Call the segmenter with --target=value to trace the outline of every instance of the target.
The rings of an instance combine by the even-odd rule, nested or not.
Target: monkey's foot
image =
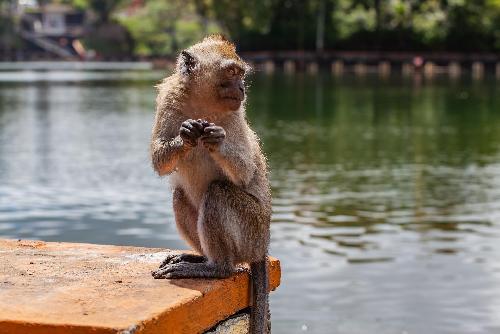
[[[160,269],[170,264],[181,263],[179,262],[198,263],[202,263],[207,261],[207,258],[201,255],[184,253],[185,254],[170,254],[164,259],[160,265]]]
[[[180,262],[181,263],[168,264],[157,270],[152,272],[152,276],[156,279],[179,278],[225,278],[230,276],[237,271],[233,267],[225,265],[218,265],[207,262],[198,263]]]

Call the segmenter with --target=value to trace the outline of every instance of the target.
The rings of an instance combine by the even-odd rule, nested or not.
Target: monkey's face
[[[245,91],[244,80],[245,70],[241,64],[233,60],[223,60],[220,65],[219,84],[217,87],[217,95],[221,104],[232,110],[238,110],[245,98]]]
[[[244,82],[245,74],[249,66],[241,60],[239,56],[236,54],[234,45],[226,40],[217,37],[209,37],[181,53],[178,60],[178,72],[184,77],[189,89],[189,94],[190,98],[195,105],[201,107],[211,113],[221,113],[238,110],[244,102],[245,98],[245,87]]]

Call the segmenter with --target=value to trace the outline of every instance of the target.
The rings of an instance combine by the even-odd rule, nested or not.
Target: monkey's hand
[[[217,151],[224,140],[226,136],[225,130],[220,126],[215,125],[214,123],[211,123],[203,129],[204,132],[201,137],[202,144],[206,148],[211,152]]]
[[[197,141],[203,133],[203,125],[199,122],[195,120],[189,119],[182,123],[179,130],[179,134],[182,139],[184,144],[189,147],[193,147],[197,145]]]

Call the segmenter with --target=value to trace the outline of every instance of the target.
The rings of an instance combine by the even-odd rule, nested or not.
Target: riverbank
[[[346,73],[352,73],[359,75],[374,73],[385,76],[395,73],[409,76],[415,72],[422,72],[427,76],[432,76],[438,74],[448,74],[453,77],[458,77],[463,73],[470,73],[473,77],[480,78],[490,74],[500,78],[500,55],[492,53],[456,53],[434,52],[375,52],[353,51],[326,51],[322,53],[302,51],[285,51],[281,52],[252,52],[242,53],[243,58],[254,65],[258,71],[269,73],[276,71],[283,71],[287,73],[302,72],[316,73],[320,71],[325,72],[330,72],[335,75],[340,75]]]
[[[481,78],[487,76],[494,76],[500,80],[500,56],[495,54],[426,53],[384,52],[325,52],[320,54],[311,52],[293,52],[262,52],[242,53],[243,58],[253,66],[257,72],[272,73],[278,71],[287,73],[304,72],[314,74],[319,72],[330,73],[334,75],[353,74],[357,75],[376,74],[384,77],[394,73],[406,76],[416,73],[424,73],[428,78],[442,73],[454,78],[459,77],[463,74],[471,75],[475,78]],[[114,72],[118,71],[141,72],[154,70],[169,71],[175,67],[175,58],[153,59],[149,61],[127,62],[93,62],[71,61],[38,61],[0,62],[0,72],[17,71],[35,71],[40,72],[69,71],[101,71]]]

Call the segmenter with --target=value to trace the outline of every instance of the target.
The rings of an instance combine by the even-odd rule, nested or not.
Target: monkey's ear
[[[192,73],[196,67],[197,63],[197,61],[195,57],[190,53],[185,50],[180,53],[177,64],[180,73],[184,75],[188,75]]]

